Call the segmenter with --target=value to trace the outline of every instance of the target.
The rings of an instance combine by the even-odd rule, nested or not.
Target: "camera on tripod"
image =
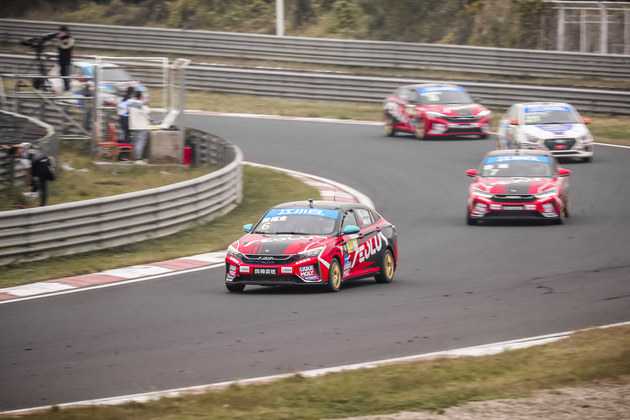
[[[45,67],[41,55],[47,42],[57,37],[59,33],[55,32],[38,37],[33,37],[22,40],[21,43],[23,45],[29,47],[35,51],[36,55],[35,60],[39,69],[39,73],[43,76],[47,75],[46,74]],[[46,78],[33,78],[33,86],[37,89],[45,89],[46,85]]]
[[[57,37],[58,33],[55,32],[44,35],[40,37],[33,37],[22,40],[21,43],[22,45],[27,46],[37,51],[41,51],[47,42]]]

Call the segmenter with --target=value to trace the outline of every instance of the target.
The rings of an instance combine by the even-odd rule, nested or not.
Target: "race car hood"
[[[498,177],[494,178],[480,178],[472,185],[488,193],[497,194],[537,194],[550,189],[556,186],[555,178],[551,178],[545,177],[541,178],[523,177]]]
[[[588,133],[587,127],[583,124],[542,124],[538,125],[531,125],[523,126],[523,133],[542,139],[565,138],[576,138],[584,135]]]
[[[477,104],[458,104],[442,105],[437,104],[433,105],[423,105],[419,107],[421,109],[425,111],[436,112],[448,116],[461,116],[459,117],[475,116],[482,112],[488,110],[484,106]]]
[[[243,254],[270,255],[287,255],[299,253],[311,249],[319,247],[324,244],[328,237],[315,235],[290,235],[292,234],[283,235],[247,234],[238,241],[233,244],[233,247]]]

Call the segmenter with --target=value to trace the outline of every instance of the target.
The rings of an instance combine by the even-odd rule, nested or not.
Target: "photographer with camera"
[[[59,27],[59,32],[56,39],[58,51],[58,56],[61,76],[69,76],[71,67],[72,51],[75,41],[71,35],[67,26],[63,25]],[[70,78],[63,78],[65,91],[70,91]]]

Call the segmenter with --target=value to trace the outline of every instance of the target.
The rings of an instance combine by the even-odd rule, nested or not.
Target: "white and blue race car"
[[[514,103],[506,112],[500,121],[497,135],[498,149],[524,149],[549,150],[556,158],[569,157],[577,157],[587,162],[593,158],[593,138],[587,126],[591,121],[587,118],[582,118],[575,108],[567,103],[546,102]]]

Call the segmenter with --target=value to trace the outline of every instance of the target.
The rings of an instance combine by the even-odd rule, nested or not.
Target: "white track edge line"
[[[101,405],[116,405],[131,402],[144,403],[166,397],[175,397],[187,394],[198,394],[211,391],[224,389],[232,385],[262,384],[298,375],[306,377],[316,377],[331,373],[377,367],[397,363],[419,361],[431,358],[450,357],[472,357],[496,354],[511,350],[510,346],[519,349],[548,343],[566,338],[577,332],[592,329],[603,329],[626,325],[630,325],[630,321],[619,323],[599,326],[578,330],[512,340],[452,350],[433,352],[423,354],[348,365],[261,377],[230,381],[144,393],[132,394],[122,396],[80,401],[55,405],[60,408],[73,408]],[[51,409],[53,405],[0,412],[0,414],[11,415],[27,414]]]

